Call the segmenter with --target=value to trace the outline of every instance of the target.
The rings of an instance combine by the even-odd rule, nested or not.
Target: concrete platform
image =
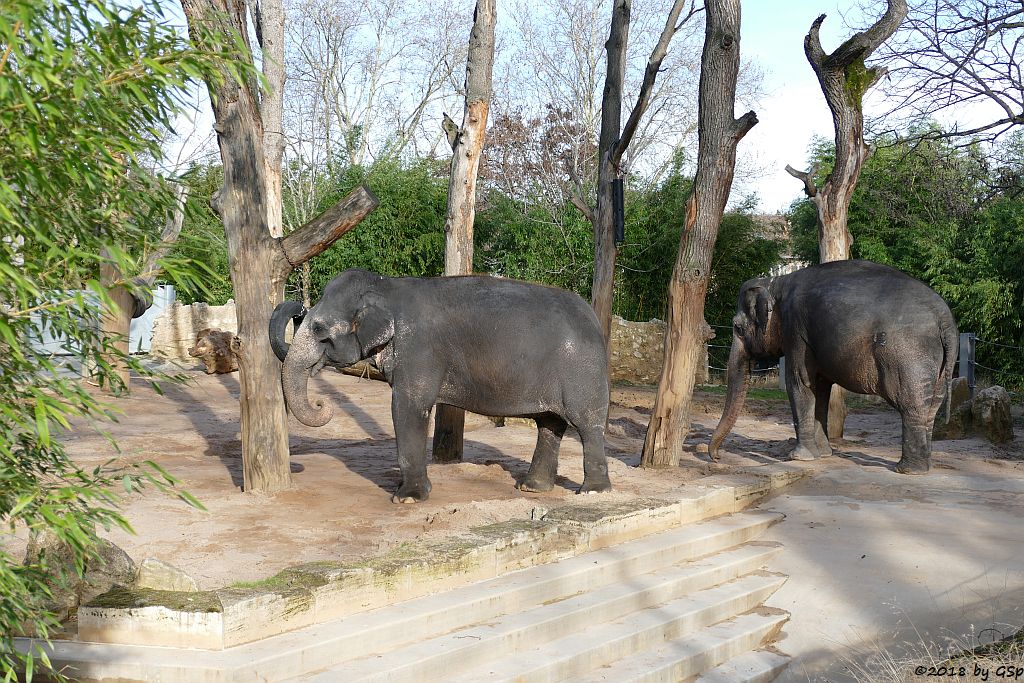
[[[940,661],[950,651],[958,652],[1014,633],[1024,625],[1024,462],[1017,460],[956,461],[956,469],[940,468],[920,477],[895,474],[884,463],[849,457],[830,457],[809,466],[813,474],[759,507],[784,513],[786,520],[771,529],[765,538],[785,544],[785,551],[772,566],[792,579],[766,603],[792,613],[776,646],[794,659],[777,680],[781,683],[838,683],[857,680],[895,680],[879,674],[887,665],[912,677],[915,660]],[[1024,662],[1003,662],[1023,667]]]

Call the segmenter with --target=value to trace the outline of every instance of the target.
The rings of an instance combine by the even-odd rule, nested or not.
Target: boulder
[[[1012,418],[1010,408],[1010,397],[1007,391],[1001,386],[992,386],[977,393],[972,401],[971,410],[971,418],[973,430],[993,443],[1004,443],[1013,440]]]
[[[933,440],[944,440],[961,439],[968,435],[971,429],[971,410],[970,391],[966,378],[958,377],[953,380],[950,395],[947,399],[949,403],[949,420],[946,422],[946,405],[944,404],[937,414],[933,430]]]
[[[194,579],[182,570],[155,558],[147,558],[141,564],[136,582],[134,587],[158,590],[182,592],[198,592],[198,587]]]
[[[49,530],[31,536],[26,552],[25,565],[42,565],[45,569],[51,596],[44,604],[45,609],[54,613],[61,622],[65,621],[84,603],[116,586],[131,586],[135,579],[136,565],[125,551],[106,539],[99,539],[95,548],[96,555],[86,560],[84,572],[80,574],[76,568],[72,548]]]

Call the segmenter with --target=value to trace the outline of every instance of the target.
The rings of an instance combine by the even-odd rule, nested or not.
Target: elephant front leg
[[[395,391],[392,398],[392,414],[396,435],[399,467],[401,475],[401,482],[397,491],[392,497],[392,503],[413,503],[425,501],[429,496],[431,485],[427,477],[426,458],[426,439],[431,403],[424,407],[420,401],[415,401]]]
[[[818,427],[815,417],[815,395],[807,377],[797,372],[794,367],[797,363],[787,363],[787,384],[790,402],[797,439],[797,444],[791,453],[791,458],[795,460],[811,460],[819,457],[819,450],[816,438],[816,431]]]
[[[597,493],[611,490],[612,486],[609,477],[604,438],[604,428],[603,423],[593,427],[578,429],[582,441],[584,453],[584,479],[578,493]]]
[[[517,485],[518,489],[525,492],[546,492],[552,490],[557,470],[557,462],[560,443],[567,426],[566,420],[554,415],[547,415],[536,419],[538,434],[537,442],[528,473]]]

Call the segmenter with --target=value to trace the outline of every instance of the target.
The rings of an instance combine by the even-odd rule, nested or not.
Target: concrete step
[[[589,672],[633,656],[637,653],[656,649],[668,641],[688,635],[717,622],[757,607],[785,582],[785,577],[762,573],[753,574],[650,607],[641,609],[621,618],[605,623],[595,619],[592,626],[574,631],[531,648],[524,646],[502,659],[489,661],[458,676],[444,679],[453,683],[472,683],[476,681],[504,681],[520,683],[535,683],[572,680]],[[410,679],[387,677],[389,681]]]
[[[776,634],[788,618],[788,614],[757,610],[716,624],[687,637],[675,639],[656,648],[617,661],[611,665],[598,668],[586,675],[571,679],[575,683],[676,683],[696,677],[748,652]],[[743,683],[746,679],[741,677],[728,679],[731,683]]]
[[[484,636],[519,643],[521,638],[548,639],[603,619],[609,619],[741,576],[767,564],[780,549],[775,544],[754,544],[738,548],[779,519],[770,513],[745,513],[698,524],[555,563],[517,572],[447,594],[432,596],[339,621],[335,638],[325,634],[317,648],[329,661],[324,668],[334,667],[357,656],[374,655],[361,661],[359,671],[367,672],[379,665],[377,656],[387,652],[388,665],[398,661],[394,651],[407,643],[416,646],[446,633],[452,642],[445,649],[461,651],[462,662]],[[463,631],[469,626],[500,622],[501,632],[485,629],[483,634]],[[424,680],[424,660],[418,654],[411,659],[416,680]],[[423,646],[420,655],[430,660],[435,653],[430,646]],[[307,664],[315,659],[314,653],[307,649],[302,660]],[[346,673],[345,680],[359,680],[355,669]],[[500,656],[493,643],[487,661]],[[266,675],[265,669],[251,671],[254,676]]]
[[[326,671],[361,658],[360,670],[373,681],[373,665],[393,665],[393,653],[446,636],[460,666],[470,666],[469,651],[482,664],[504,656],[503,651],[474,646],[477,634],[465,630],[483,629],[511,644],[521,642],[530,648],[597,623],[596,614],[609,621],[745,575],[766,564],[780,550],[776,544],[749,543],[769,526],[782,518],[779,514],[756,512],[739,513],[649,536],[549,564],[531,567],[464,587],[400,603],[218,651],[109,644],[57,643],[50,655],[56,665],[69,664],[75,667],[74,678],[84,680],[182,681],[212,683],[297,680],[348,681],[356,678],[331,676]],[[443,662],[428,646],[422,658],[408,665],[414,676],[405,680],[424,681],[423,662]],[[437,663],[441,680],[451,678],[458,671]],[[537,609],[541,623],[532,626],[522,614]],[[309,673],[325,672],[317,679]]]
[[[790,656],[767,650],[752,650],[729,660],[725,663],[699,676],[690,679],[685,683],[770,683],[789,665]]]

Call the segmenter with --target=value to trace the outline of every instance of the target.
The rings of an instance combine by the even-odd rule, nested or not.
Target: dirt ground
[[[126,497],[123,511],[135,529],[134,535],[114,530],[105,535],[139,562],[151,556],[181,568],[204,590],[264,578],[294,564],[320,560],[349,560],[383,552],[409,539],[450,534],[482,524],[530,516],[536,509],[583,502],[574,492],[582,479],[582,448],[571,429],[562,443],[558,484],[551,493],[533,494],[516,491],[514,481],[527,471],[537,432],[520,422],[496,428],[488,418],[468,415],[464,462],[428,466],[433,488],[429,501],[415,505],[393,505],[389,498],[399,479],[388,385],[326,371],[311,382],[311,392],[335,406],[335,419],[323,428],[308,428],[291,419],[292,488],[276,495],[243,494],[237,374],[209,376],[190,369],[186,386],[164,385],[163,397],[135,378],[130,397],[112,400],[124,416],[108,430],[121,449],[118,454],[107,439],[84,427],[63,435],[74,458],[84,466],[94,466],[117,456],[126,461],[154,460],[180,480],[207,508],[195,510],[176,498],[151,491]],[[786,402],[750,400],[725,446],[722,462],[713,464],[699,446],[706,445],[722,411],[722,395],[703,391],[696,393],[687,455],[677,469],[652,471],[637,468],[654,394],[653,388],[616,387],[607,439],[612,492],[600,495],[620,498],[666,495],[706,474],[784,461],[795,440]],[[838,457],[865,467],[890,467],[899,458],[900,416],[883,405],[861,405],[847,420],[847,437],[838,447]],[[974,467],[1024,468],[1024,447],[1020,437],[1007,447],[995,447],[977,438],[935,443],[934,467],[956,470],[968,458]]]

